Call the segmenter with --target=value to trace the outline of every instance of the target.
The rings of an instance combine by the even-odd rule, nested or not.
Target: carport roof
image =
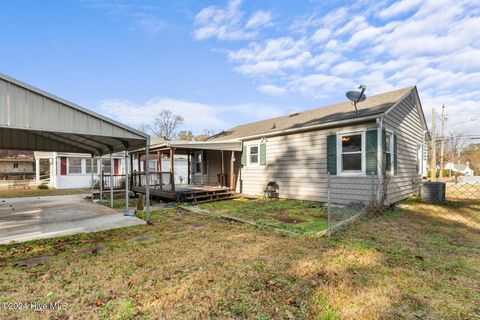
[[[107,154],[127,150],[133,150],[143,147],[149,139],[148,135],[132,128],[42,90],[0,73],[0,149],[9,149],[39,151],[50,151],[99,154]]]

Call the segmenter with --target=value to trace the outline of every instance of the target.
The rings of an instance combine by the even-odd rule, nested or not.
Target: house
[[[450,162],[445,165],[445,169],[447,170],[451,170],[452,172],[462,174],[466,176],[472,176],[474,175],[474,171],[469,167],[469,163],[468,162],[465,164],[455,164]]]
[[[51,152],[34,152],[36,167],[35,175],[37,185],[42,184],[48,185],[51,188],[59,189],[82,188],[90,188],[92,184],[92,162],[90,154]],[[115,176],[124,176],[125,172],[125,157],[123,153],[115,153],[113,156],[113,172]],[[95,157],[93,163],[94,183],[98,183],[100,180],[101,165],[100,167],[100,157]],[[110,160],[109,156],[102,158],[103,166],[102,168],[105,176],[109,176],[111,168]],[[105,182],[108,183],[109,179],[105,177]]]
[[[237,126],[216,135],[203,142],[169,142],[150,148],[149,157],[174,163],[176,154],[184,154],[188,160],[188,178],[185,184],[175,186],[170,176],[174,176],[175,164],[169,172],[155,171],[149,173],[155,177],[149,182],[154,186],[153,194],[162,197],[177,199],[182,192],[189,192],[193,186],[216,186],[249,195],[262,195],[268,182],[275,181],[279,186],[279,196],[283,198],[323,201],[327,201],[327,179],[339,182],[340,197],[346,202],[358,201],[365,202],[372,200],[372,188],[364,186],[373,184],[373,177],[385,177],[382,181],[388,181],[387,202],[395,202],[416,194],[421,180],[426,173],[426,141],[428,137],[428,130],[417,89],[416,87],[409,87],[371,96],[357,104],[358,113],[349,101],[275,118]],[[144,193],[145,172],[136,172],[137,176],[132,177],[132,190]],[[131,154],[140,162],[146,156],[144,150]]]
[[[35,162],[33,157],[33,153],[29,152],[25,152],[9,150],[4,150],[0,156],[0,180],[32,179],[33,179],[35,170]]]

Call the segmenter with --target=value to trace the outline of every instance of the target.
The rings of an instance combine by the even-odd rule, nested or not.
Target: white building
[[[465,164],[455,164],[450,162],[445,165],[445,169],[447,170],[451,170],[453,172],[458,172],[465,175],[466,176],[472,176],[474,175],[474,171],[469,167],[469,163],[468,162]]]
[[[45,184],[52,188],[58,189],[81,188],[91,188],[91,175],[92,169],[91,156],[88,154],[50,152],[35,152],[36,172],[36,185]],[[113,171],[114,175],[121,175],[125,173],[125,159],[122,153],[113,154]],[[94,181],[97,182],[100,180],[100,158],[95,157],[93,165]],[[103,159],[103,170],[105,175],[109,175],[111,170],[110,157],[106,155]],[[46,172],[43,176],[39,172]]]
[[[59,189],[82,188],[91,188],[91,156],[87,154],[48,152],[34,152],[36,168],[36,185],[45,184],[52,188]],[[179,184],[184,183],[187,179],[188,172],[186,156],[179,155],[175,157],[175,182]],[[125,174],[125,158],[124,153],[117,153],[113,155],[113,174],[120,176]],[[93,166],[94,180],[95,185],[100,179],[100,158],[95,157]],[[103,157],[103,171],[105,176],[109,176],[111,168],[109,155]],[[170,170],[170,161],[162,161],[162,171],[167,172]],[[150,169],[154,172],[156,171],[158,159],[150,160]],[[135,160],[130,171],[138,171],[138,166],[139,162]],[[140,171],[145,171],[145,162],[143,159],[140,163]],[[105,183],[109,186],[109,179],[105,179]],[[118,187],[116,179],[113,186]],[[42,172],[46,172],[42,176]]]

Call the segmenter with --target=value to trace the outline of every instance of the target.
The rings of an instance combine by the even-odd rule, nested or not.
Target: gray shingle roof
[[[336,121],[352,119],[383,113],[415,87],[405,88],[371,96],[364,101],[357,104],[358,114],[356,114],[353,106],[350,101],[335,104],[290,115],[283,116],[237,126],[213,136],[207,141],[217,141],[235,139],[260,134],[268,134],[283,130],[299,128],[307,126],[317,125]]]

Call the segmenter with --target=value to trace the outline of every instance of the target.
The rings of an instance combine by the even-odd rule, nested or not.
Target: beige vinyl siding
[[[390,178],[387,201],[391,203],[397,202],[417,193],[421,177],[417,171],[417,146],[423,144],[423,132],[422,119],[420,115],[413,96],[410,95],[404,99],[388,114],[384,117],[384,126],[389,129],[393,129],[397,137],[397,153],[398,169],[396,175]]]
[[[347,131],[362,128],[376,128],[375,122],[352,126],[305,132],[266,138],[266,166],[246,166],[241,169],[239,180],[237,184],[237,191],[250,195],[262,195],[268,182],[274,181],[280,185],[280,197],[306,200],[327,201],[327,174],[326,143],[327,135],[336,133],[340,131]],[[365,189],[365,184],[370,182],[368,177],[339,177],[332,181],[340,186],[336,195],[340,199],[348,199],[358,201],[369,201],[371,192]],[[260,140],[252,140],[243,142],[247,144],[260,142]]]

